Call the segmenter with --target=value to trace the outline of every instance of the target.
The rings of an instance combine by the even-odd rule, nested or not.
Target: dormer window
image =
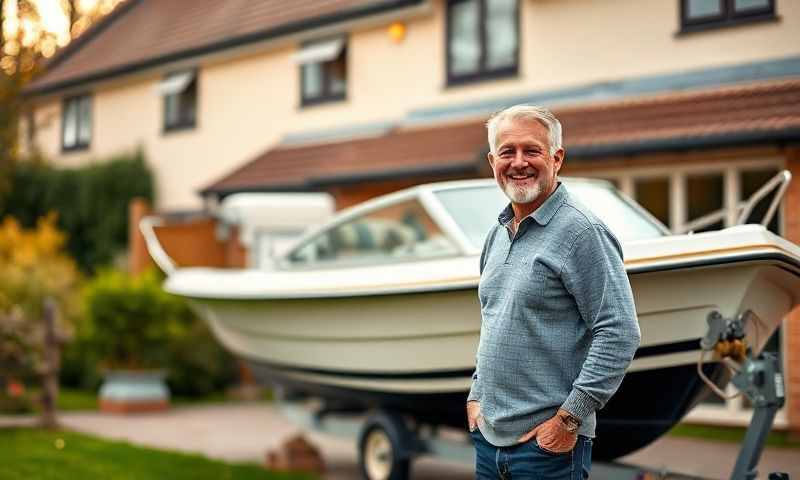
[[[345,37],[338,38],[305,44],[299,52],[294,57],[296,62],[300,67],[301,89],[301,105],[305,106],[346,99],[347,85],[347,47]]]
[[[158,86],[159,93],[163,96],[164,109],[163,132],[195,128],[196,124],[197,110],[197,76],[195,71],[185,71],[171,74],[164,78]]]

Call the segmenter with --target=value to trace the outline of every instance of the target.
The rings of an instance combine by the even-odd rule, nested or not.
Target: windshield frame
[[[460,180],[421,185],[384,195],[344,209],[328,222],[312,228],[298,239],[276,262],[275,267],[283,271],[294,271],[358,267],[363,265],[356,262],[352,263],[338,262],[306,264],[296,264],[289,261],[290,256],[325,233],[346,223],[397,203],[412,200],[418,201],[425,211],[440,228],[442,232],[456,247],[458,251],[456,255],[472,256],[480,254],[483,245],[474,245],[448,210],[438,195],[441,191],[469,188],[499,188],[493,178]],[[669,229],[645,209],[609,182],[605,180],[580,177],[559,177],[565,184],[586,183],[596,184],[600,188],[609,190],[640,216],[665,236],[674,235]],[[375,265],[442,259],[453,257],[449,256],[426,258],[408,258],[391,262],[376,262]]]
[[[473,254],[471,244],[453,218],[426,185],[422,185],[384,195],[344,209],[331,220],[321,225],[312,228],[298,239],[276,262],[276,269],[283,271],[322,270],[360,267],[368,265],[381,265],[407,263],[417,261],[438,260]],[[352,262],[336,261],[308,264],[292,263],[289,258],[296,252],[304,248],[310,243],[316,241],[320,236],[345,224],[386,208],[407,201],[417,201],[456,249],[455,254],[427,258],[423,257],[417,258],[411,257],[398,259],[391,261],[363,262]]]
[[[443,211],[443,215],[448,217],[453,224],[458,236],[465,242],[465,250],[472,254],[480,254],[482,246],[473,245],[466,234],[449,213],[437,193],[445,191],[472,188],[499,188],[494,178],[447,182],[436,185],[429,185],[428,190],[434,201],[438,203]],[[559,177],[557,179],[567,185],[580,183],[589,184],[610,191],[644,220],[664,236],[675,235],[671,230],[644,208],[607,180],[581,177]]]

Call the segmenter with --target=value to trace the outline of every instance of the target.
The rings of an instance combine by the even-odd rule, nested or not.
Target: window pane
[[[762,170],[743,171],[740,175],[741,185],[741,200],[745,201],[751,196],[769,180],[778,173],[778,169],[766,169]],[[774,194],[769,194],[759,202],[748,217],[746,223],[760,223],[767,211],[771,202],[774,198]],[[774,233],[780,234],[779,227],[779,218],[780,211],[778,211],[768,225],[768,229]]]
[[[196,101],[197,85],[196,80],[193,80],[191,84],[178,96],[179,106],[179,111],[180,123],[183,125],[191,125],[195,123],[196,107]]]
[[[686,0],[687,18],[692,19],[713,16],[718,16],[722,14],[722,0]]]
[[[477,0],[470,0],[453,4],[450,9],[450,36],[448,45],[451,63],[449,72],[454,75],[460,75],[478,72],[480,60],[479,5]]]
[[[321,96],[323,92],[323,74],[322,65],[318,63],[303,64],[303,98],[316,98]]]
[[[486,68],[490,70],[516,65],[517,35],[516,0],[487,0],[487,22],[486,26],[487,44],[487,61]]]
[[[349,221],[323,234],[288,257],[292,264],[309,264],[319,262],[335,262],[339,264],[363,264],[392,262],[407,259],[439,257],[457,254],[458,250],[433,221],[418,202],[414,200],[392,205]]]
[[[670,190],[669,179],[665,178],[657,179],[644,179],[636,180],[634,186],[635,200],[665,225],[670,226]]]
[[[343,49],[340,55],[336,59],[326,63],[324,66],[328,74],[329,86],[329,93],[333,95],[343,94],[346,93],[346,51]]]
[[[65,113],[63,119],[64,124],[63,129],[63,147],[74,147],[77,143],[78,117],[78,104],[77,99],[70,99],[65,104]]]
[[[601,183],[575,181],[571,182],[567,179],[563,180],[570,191],[582,204],[587,206],[606,223],[610,230],[623,242],[660,237],[664,235],[660,229],[642,212],[627,202],[613,189]]]
[[[165,96],[165,125],[169,127],[179,124],[180,118],[180,102],[178,94],[172,94]]]
[[[735,0],[734,4],[734,8],[736,11],[757,10],[762,10],[769,7],[769,0]]]
[[[705,215],[718,211],[724,207],[724,183],[722,174],[711,174],[709,175],[688,176],[687,181],[687,188],[688,196],[687,203],[688,210],[687,221],[695,220]],[[717,230],[724,228],[724,218],[716,222],[696,229],[695,232],[699,232]]]
[[[79,114],[78,137],[78,143],[82,145],[88,145],[91,140],[92,119],[91,116],[91,98],[87,96],[81,98],[79,102]]]

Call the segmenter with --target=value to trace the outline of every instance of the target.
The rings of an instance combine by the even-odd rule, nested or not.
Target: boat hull
[[[463,409],[471,378],[480,330],[480,316],[475,287],[443,291],[418,291],[383,295],[272,299],[192,299],[192,304],[209,323],[218,339],[233,352],[248,362],[263,383],[281,385],[293,392],[319,396],[354,409],[387,408],[414,416],[418,421],[464,428]],[[774,261],[743,262],[678,269],[629,269],[643,341],[619,391],[598,415],[596,458],[613,459],[647,445],[674,425],[707,391],[695,372],[700,353],[699,340],[706,332],[708,314],[716,310],[728,319],[752,309],[757,319],[746,326],[747,340],[758,352],[796,302],[800,286],[797,275]],[[704,368],[721,386],[726,383],[718,363],[705,363]]]

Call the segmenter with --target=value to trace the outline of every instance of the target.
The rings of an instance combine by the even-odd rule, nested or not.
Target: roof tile
[[[571,149],[578,151],[587,147],[608,147],[604,151],[611,155],[618,148],[660,140],[695,139],[706,137],[791,131],[800,131],[800,78],[691,92],[673,93],[650,97],[562,108],[554,110],[564,126],[564,140],[569,158]],[[223,178],[205,188],[202,192],[227,192],[239,190],[302,187],[320,179],[376,175],[382,172],[448,167],[458,165],[479,165],[488,149],[484,122],[483,118],[459,124],[442,125],[406,130],[395,130],[378,137],[295,147],[278,147],[265,152]]]
[[[303,22],[326,18],[341,17],[349,12],[368,9],[395,8],[419,2],[411,0],[207,0],[129,0],[118,7],[121,14],[111,15],[85,35],[84,39],[79,38],[74,47],[65,49],[50,62],[53,66],[27,88],[28,92],[36,93],[102,75],[110,75],[125,69],[131,69],[163,58],[212,47],[225,42],[245,41],[248,36],[267,35]]]

